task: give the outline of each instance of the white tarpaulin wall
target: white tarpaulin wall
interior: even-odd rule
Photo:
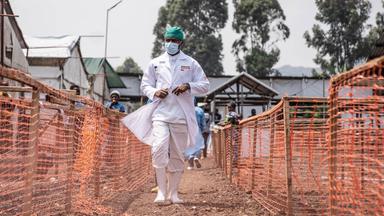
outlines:
[[[89,84],[87,78],[87,74],[84,68],[82,61],[80,49],[78,41],[80,37],[76,36],[46,37],[30,37],[26,36],[25,38],[29,48],[28,52],[24,50],[28,58],[35,58],[51,60],[54,59],[59,59],[64,61],[62,67],[58,66],[34,65],[30,66],[29,70],[32,76],[55,88],[63,86],[67,89],[72,85],[76,85],[80,87],[83,96],[89,88]]]

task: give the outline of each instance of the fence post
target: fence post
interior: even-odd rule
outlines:
[[[211,140],[212,152],[214,158],[214,162],[217,168],[218,165],[216,164],[218,164],[217,159],[217,137],[215,131],[210,130],[212,131],[210,131],[211,136]]]
[[[275,143],[275,122],[276,114],[271,114],[270,119],[270,139],[269,152],[270,152],[269,156],[268,165],[268,171],[267,196],[269,198],[271,194],[272,182],[273,174],[273,162]]]
[[[337,118],[336,118],[338,110],[336,105],[337,101],[335,101],[337,96],[336,93],[331,92],[330,97],[330,102],[329,106],[330,114],[329,119],[330,117],[330,146],[328,150],[329,158],[329,192],[329,205],[330,215],[336,215],[336,210],[335,212],[334,207],[336,204],[336,199],[333,198],[336,196],[335,187],[336,189],[335,179],[336,181],[337,161],[337,157],[336,159],[337,153]],[[344,172],[341,173],[344,174]]]
[[[113,120],[116,127],[115,132],[118,131],[118,135],[114,137],[114,141],[112,142],[116,148],[111,149],[111,153],[112,161],[114,161],[114,163],[113,165],[116,169],[116,173],[115,178],[118,178],[115,180],[114,189],[118,190],[121,185],[122,178],[121,177],[123,173],[122,166],[121,167],[122,162],[121,158],[123,158],[122,156],[123,150],[121,146],[122,146],[121,133],[121,127],[120,116],[116,114],[116,115]]]
[[[37,89],[33,89],[32,93],[31,114],[29,132],[29,145],[27,148],[26,162],[27,164],[26,170],[25,189],[26,187],[23,203],[23,215],[31,215],[32,213],[33,184],[33,180],[35,173],[36,168],[37,152],[37,144],[39,124],[39,92]]]
[[[287,194],[287,215],[293,215],[292,202],[292,166],[292,160],[291,156],[292,156],[291,144],[290,123],[290,117],[289,119],[290,111],[289,100],[287,99],[283,99],[284,101],[283,111],[284,115],[284,123],[285,143],[285,150],[286,170],[286,174]]]
[[[220,128],[218,131],[218,146],[217,144],[218,150],[218,162],[219,168],[223,168],[222,161],[222,147],[221,149],[222,145],[222,131]]]
[[[52,155],[54,166],[54,174],[56,179],[59,179],[59,163],[61,154],[60,149],[60,144],[62,143],[63,139],[64,136],[60,133],[63,133],[63,119],[62,114],[60,109],[57,109],[57,113],[58,111],[56,118],[57,118],[57,122],[55,128],[55,145],[53,151],[52,149],[53,155]]]
[[[101,116],[98,117],[99,119],[96,126],[96,131],[98,131],[99,132],[97,138],[97,144],[95,154],[94,156],[95,158],[94,170],[95,168],[94,183],[95,197],[98,198],[100,198],[100,172],[101,160],[103,160],[102,155],[102,147],[103,141],[101,137],[102,137],[103,129],[102,131],[103,126],[103,122],[104,120],[102,114],[103,113],[102,111],[100,112],[96,112],[100,115],[100,113],[101,113]]]
[[[229,154],[229,177],[230,183],[232,183],[232,179],[233,163],[234,145],[233,142],[234,144],[233,140],[234,136],[233,137],[234,133],[234,128],[231,124],[230,131],[230,137]]]
[[[251,154],[252,154],[251,159],[251,180],[250,191],[252,192],[254,188],[255,182],[256,163],[256,154],[257,136],[257,120],[254,122],[255,124],[253,128],[253,139],[251,143],[252,143]]]
[[[72,201],[72,186],[73,162],[73,153],[74,141],[75,141],[74,137],[75,125],[76,122],[75,117],[76,119],[74,103],[72,102],[70,106],[70,110],[69,113],[71,114],[70,119],[70,125],[67,144],[67,174],[66,203],[66,213],[69,214],[71,213]]]
[[[223,135],[224,145],[224,149],[223,154],[224,152],[223,159],[224,173],[226,178],[228,173],[227,158],[227,131],[225,128],[223,131],[222,137]]]

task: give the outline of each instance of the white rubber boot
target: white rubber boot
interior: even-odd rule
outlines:
[[[167,183],[166,172],[165,168],[155,168],[156,173],[156,177],[158,188],[157,195],[154,201],[155,203],[160,204],[165,204],[166,200],[165,198],[167,190]]]
[[[169,193],[167,198],[174,204],[177,204],[184,203],[184,201],[178,198],[178,190],[181,179],[183,173],[181,172],[170,172],[168,182],[169,180],[168,187],[168,193]]]

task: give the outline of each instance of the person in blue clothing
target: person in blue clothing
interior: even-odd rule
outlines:
[[[196,141],[195,146],[186,149],[184,153],[185,156],[188,161],[188,165],[187,169],[189,170],[193,169],[193,168],[195,164],[197,168],[201,168],[201,165],[199,160],[201,156],[202,149],[204,149],[204,140],[202,134],[205,127],[205,125],[204,110],[201,108],[197,106],[197,102],[195,100],[195,113],[199,131],[196,136]]]
[[[123,113],[125,112],[125,108],[123,104],[119,102],[120,96],[120,92],[116,90],[115,90],[110,93],[111,102],[109,102],[104,106],[107,108],[114,110],[116,110]]]

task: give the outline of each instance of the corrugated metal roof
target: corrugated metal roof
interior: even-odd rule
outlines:
[[[224,90],[230,87],[237,82],[242,85],[259,95],[273,97],[279,94],[277,91],[270,87],[265,84],[247,73],[244,72],[228,80],[224,83],[209,92],[208,92],[207,96],[208,98],[212,97],[216,94],[219,94]]]
[[[106,74],[107,84],[109,88],[126,88],[125,84],[123,82],[116,72],[114,70],[112,66],[110,65],[108,61],[105,61],[105,70]],[[83,58],[84,64],[89,74],[95,74],[93,75],[99,74],[103,74],[104,72],[103,64],[104,62],[104,58]]]
[[[103,65],[103,58],[83,58],[84,64],[89,74],[98,74],[103,72],[102,63]]]
[[[71,57],[71,52],[79,40],[80,36],[70,36],[66,35],[64,36],[60,36],[56,37],[52,36],[42,37],[36,37],[24,36],[26,41],[29,48],[28,53],[28,57],[40,57],[63,58],[67,58]],[[26,50],[24,50],[24,51],[26,55]]]

